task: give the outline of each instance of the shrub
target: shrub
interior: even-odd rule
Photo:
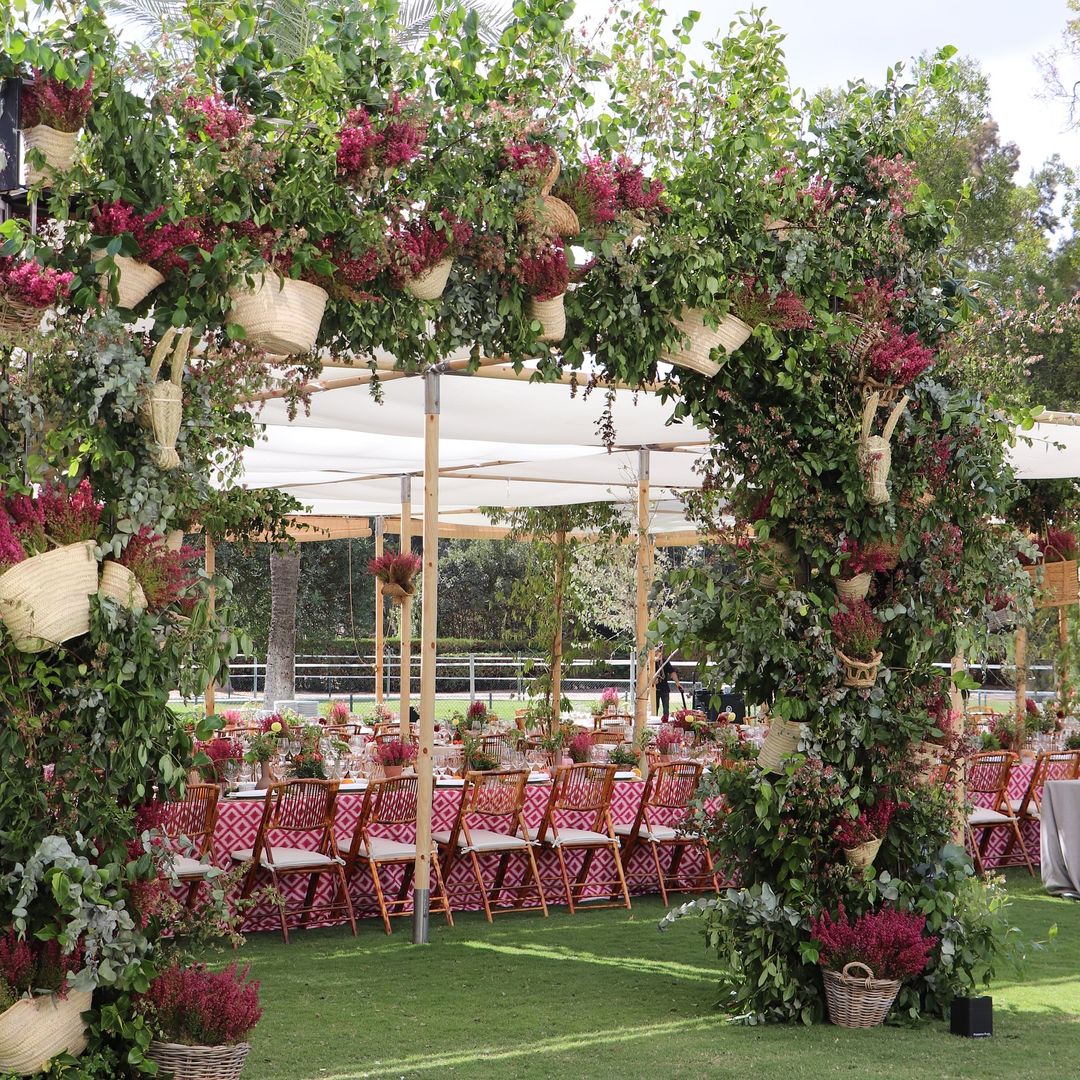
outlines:
[[[926,916],[887,907],[865,913],[852,924],[848,920],[841,903],[836,921],[825,911],[812,923],[812,935],[818,945],[820,965],[829,970],[841,971],[846,964],[859,961],[869,967],[877,978],[905,980],[919,976],[926,968],[930,953],[937,944],[938,937],[925,935]]]
[[[92,106],[92,77],[80,86],[73,86],[36,72],[33,81],[22,88],[20,106],[20,124],[25,129],[42,124],[63,132],[76,132],[81,128]]]
[[[259,1005],[259,982],[247,982],[248,969],[239,972],[235,963],[215,974],[201,964],[188,967],[174,965],[159,974],[137,1001],[141,1012],[147,1015],[164,1039],[188,1045],[220,1046],[234,1044],[243,1040],[259,1021],[262,1011]]]
[[[847,602],[832,618],[832,628],[837,647],[846,655],[853,659],[868,660],[873,656],[882,635],[882,624],[874,615],[872,610],[864,600]]]

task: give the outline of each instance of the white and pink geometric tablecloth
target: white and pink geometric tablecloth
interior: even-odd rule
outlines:
[[[997,868],[1009,844],[1010,830],[1003,828],[992,830],[987,848],[987,854],[982,858],[986,870]],[[1027,791],[1034,768],[1034,762],[1020,762],[1011,771],[1007,797],[1011,800],[1021,800]],[[1029,857],[1033,865],[1038,865],[1040,861],[1040,831],[1038,819],[1030,819],[1021,824],[1021,833]],[[1010,856],[1010,861],[1018,859],[1018,852],[1013,851]],[[982,805],[987,801],[981,797],[976,800]]]

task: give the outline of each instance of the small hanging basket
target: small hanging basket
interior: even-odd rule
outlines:
[[[77,132],[65,132],[41,124],[21,130],[25,151],[38,150],[44,155],[46,164],[42,170],[26,164],[26,186],[28,187],[44,179],[47,185],[55,175],[69,171],[73,164],[77,136]]]
[[[258,276],[251,287],[234,289],[231,294],[233,304],[230,321],[243,327],[248,342],[271,355],[287,355],[311,352],[315,345],[328,296],[324,289],[308,282],[267,273]]]
[[[560,174],[561,168],[560,160],[557,154],[553,152],[553,163],[541,185],[540,190],[541,195],[549,195]]]
[[[856,601],[866,599],[873,576],[871,572],[862,572],[850,578],[835,578],[834,582],[838,596],[844,602]]]
[[[1036,589],[1035,606],[1040,609],[1065,606],[1078,603],[1078,562],[1074,560],[1064,560],[1059,557],[1056,561],[1047,561],[1024,568],[1031,578]],[[1057,552],[1054,548],[1048,546],[1047,551]]]
[[[0,1073],[24,1076],[35,1075],[44,1070],[48,1062],[64,1052],[77,1057],[86,1047],[89,1035],[80,1014],[91,1007],[92,993],[70,990],[64,998],[54,995],[23,998],[0,1014]]]
[[[555,343],[561,341],[565,335],[566,324],[564,302],[566,294],[561,294],[553,298],[544,300],[528,297],[527,315],[530,320],[539,322],[541,327],[537,340],[541,342]]]
[[[794,227],[793,223],[783,219],[777,219],[766,216],[765,223],[765,230],[770,233],[778,240],[782,242],[789,240]]]
[[[153,1040],[145,1055],[159,1066],[159,1073],[169,1076],[173,1080],[238,1080],[251,1046],[246,1042],[214,1047],[186,1045]]]
[[[758,763],[763,771],[777,773],[782,771],[785,759],[792,754],[796,753],[803,734],[803,723],[776,719],[772,719],[769,730],[758,756]]]
[[[896,425],[909,399],[905,394],[891,412],[881,435],[871,435],[870,431],[877,409],[881,403],[879,394],[875,392],[866,401],[862,416],[862,425],[858,447],[858,461],[864,477],[864,496],[868,504],[874,506],[887,504],[890,500],[887,482],[891,466],[890,440]]]
[[[844,855],[848,864],[859,869],[864,869],[872,865],[883,843],[883,838],[876,838],[852,848],[844,848]]]
[[[21,346],[37,330],[43,315],[43,310],[0,294],[0,340],[12,345]]]
[[[146,609],[146,598],[145,593],[136,576],[130,569],[115,561],[107,560],[103,565],[98,593],[99,597],[110,597],[126,609],[138,612]]]
[[[152,382],[145,392],[144,400],[139,416],[140,423],[152,432],[154,441],[154,462],[160,469],[169,470],[178,468],[180,461],[176,446],[182,421],[183,404],[182,389],[182,375],[190,344],[192,330],[186,329],[177,341],[175,328],[168,329],[152,355],[149,372]],[[158,376],[166,358],[171,351],[170,374],[168,380],[159,380]]]
[[[545,194],[523,204],[517,215],[519,221],[528,223],[537,222],[546,230],[559,236],[568,237],[576,236],[581,230],[579,218],[571,206],[559,198]]]
[[[885,332],[883,326],[879,323],[869,323],[861,317],[856,315],[847,315],[847,321],[857,329],[858,333],[851,347],[851,355],[857,366],[858,373],[856,382],[861,385],[867,380],[866,369],[866,358],[869,350],[883,339]]]
[[[117,255],[112,258],[118,270],[117,283],[118,304],[121,308],[134,309],[153,291],[165,281],[164,276],[149,264],[121,255]],[[109,284],[109,274],[102,274],[100,281],[103,289],[107,289]],[[104,253],[100,251],[94,253],[98,259],[103,257]]]
[[[18,649],[25,652],[39,652],[89,632],[90,595],[98,591],[98,565],[95,555],[95,542],[90,540],[64,546],[29,558],[12,566],[0,576],[0,615]]]
[[[444,258],[432,267],[413,278],[407,278],[404,282],[404,288],[414,297],[419,300],[426,301],[436,300],[443,295],[454,262],[453,258]]]
[[[407,588],[395,582],[381,582],[381,593],[387,597],[394,603],[400,606],[406,598],[410,597],[416,590],[412,587]]]
[[[882,1025],[900,990],[901,984],[899,980],[876,979],[870,968],[860,962],[853,962],[846,965],[841,973],[822,968],[829,1018],[834,1025],[853,1028],[868,1028]],[[864,978],[860,978],[851,973],[858,970],[866,973]]]
[[[848,686],[860,689],[872,688],[876,683],[882,655],[881,651],[876,651],[872,657],[867,660],[850,658],[838,649],[836,654],[844,668],[843,684]]]
[[[678,351],[666,351],[661,358],[674,365],[691,370],[710,378],[719,373],[722,365],[711,357],[715,349],[719,349],[729,356],[739,349],[748,339],[752,332],[752,327],[734,315],[726,315],[715,328],[706,324],[704,311],[698,309],[684,309],[682,316],[672,319],[672,323],[680,330],[686,340]]]

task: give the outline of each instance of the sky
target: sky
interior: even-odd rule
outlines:
[[[786,34],[785,51],[793,85],[811,92],[861,77],[879,84],[891,63],[949,44],[977,61],[990,80],[993,113],[1004,141],[1016,142],[1022,152],[1021,171],[1023,177],[1056,152],[1069,164],[1080,166],[1080,132],[1067,133],[1065,106],[1037,98],[1043,84],[1034,57],[1056,46],[1069,16],[1066,0],[906,0],[902,3],[868,0],[773,0],[763,3],[767,14]],[[693,9],[702,13],[697,34],[712,36],[727,26],[735,13],[750,6],[750,0],[669,0],[661,4],[674,19]],[[613,6],[611,0],[577,0],[578,16],[601,17]]]

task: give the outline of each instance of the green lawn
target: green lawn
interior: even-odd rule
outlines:
[[[981,1080],[1075,1076],[1080,1035],[1080,904],[1046,897],[1025,875],[1012,874],[1015,919],[1029,938],[1044,938],[1052,922],[1060,927],[1056,942],[1033,957],[1024,982],[1005,981],[994,988],[996,1037],[987,1041],[953,1038],[943,1023],[912,1030],[849,1031],[833,1027],[748,1029],[731,1025],[713,1010],[715,963],[705,952],[693,919],[660,934],[655,927],[663,909],[656,898],[635,899],[633,911],[582,912],[574,918],[555,908],[551,918],[506,915],[491,928],[476,915],[461,915],[453,931],[434,921],[430,946],[412,947],[405,921],[388,940],[373,920],[363,922],[356,940],[343,930],[297,932],[288,948],[271,934],[253,935],[240,955],[262,981],[264,1012],[244,1076],[266,1080],[350,1080],[361,1077],[604,1078],[731,1077],[977,1078]]]

